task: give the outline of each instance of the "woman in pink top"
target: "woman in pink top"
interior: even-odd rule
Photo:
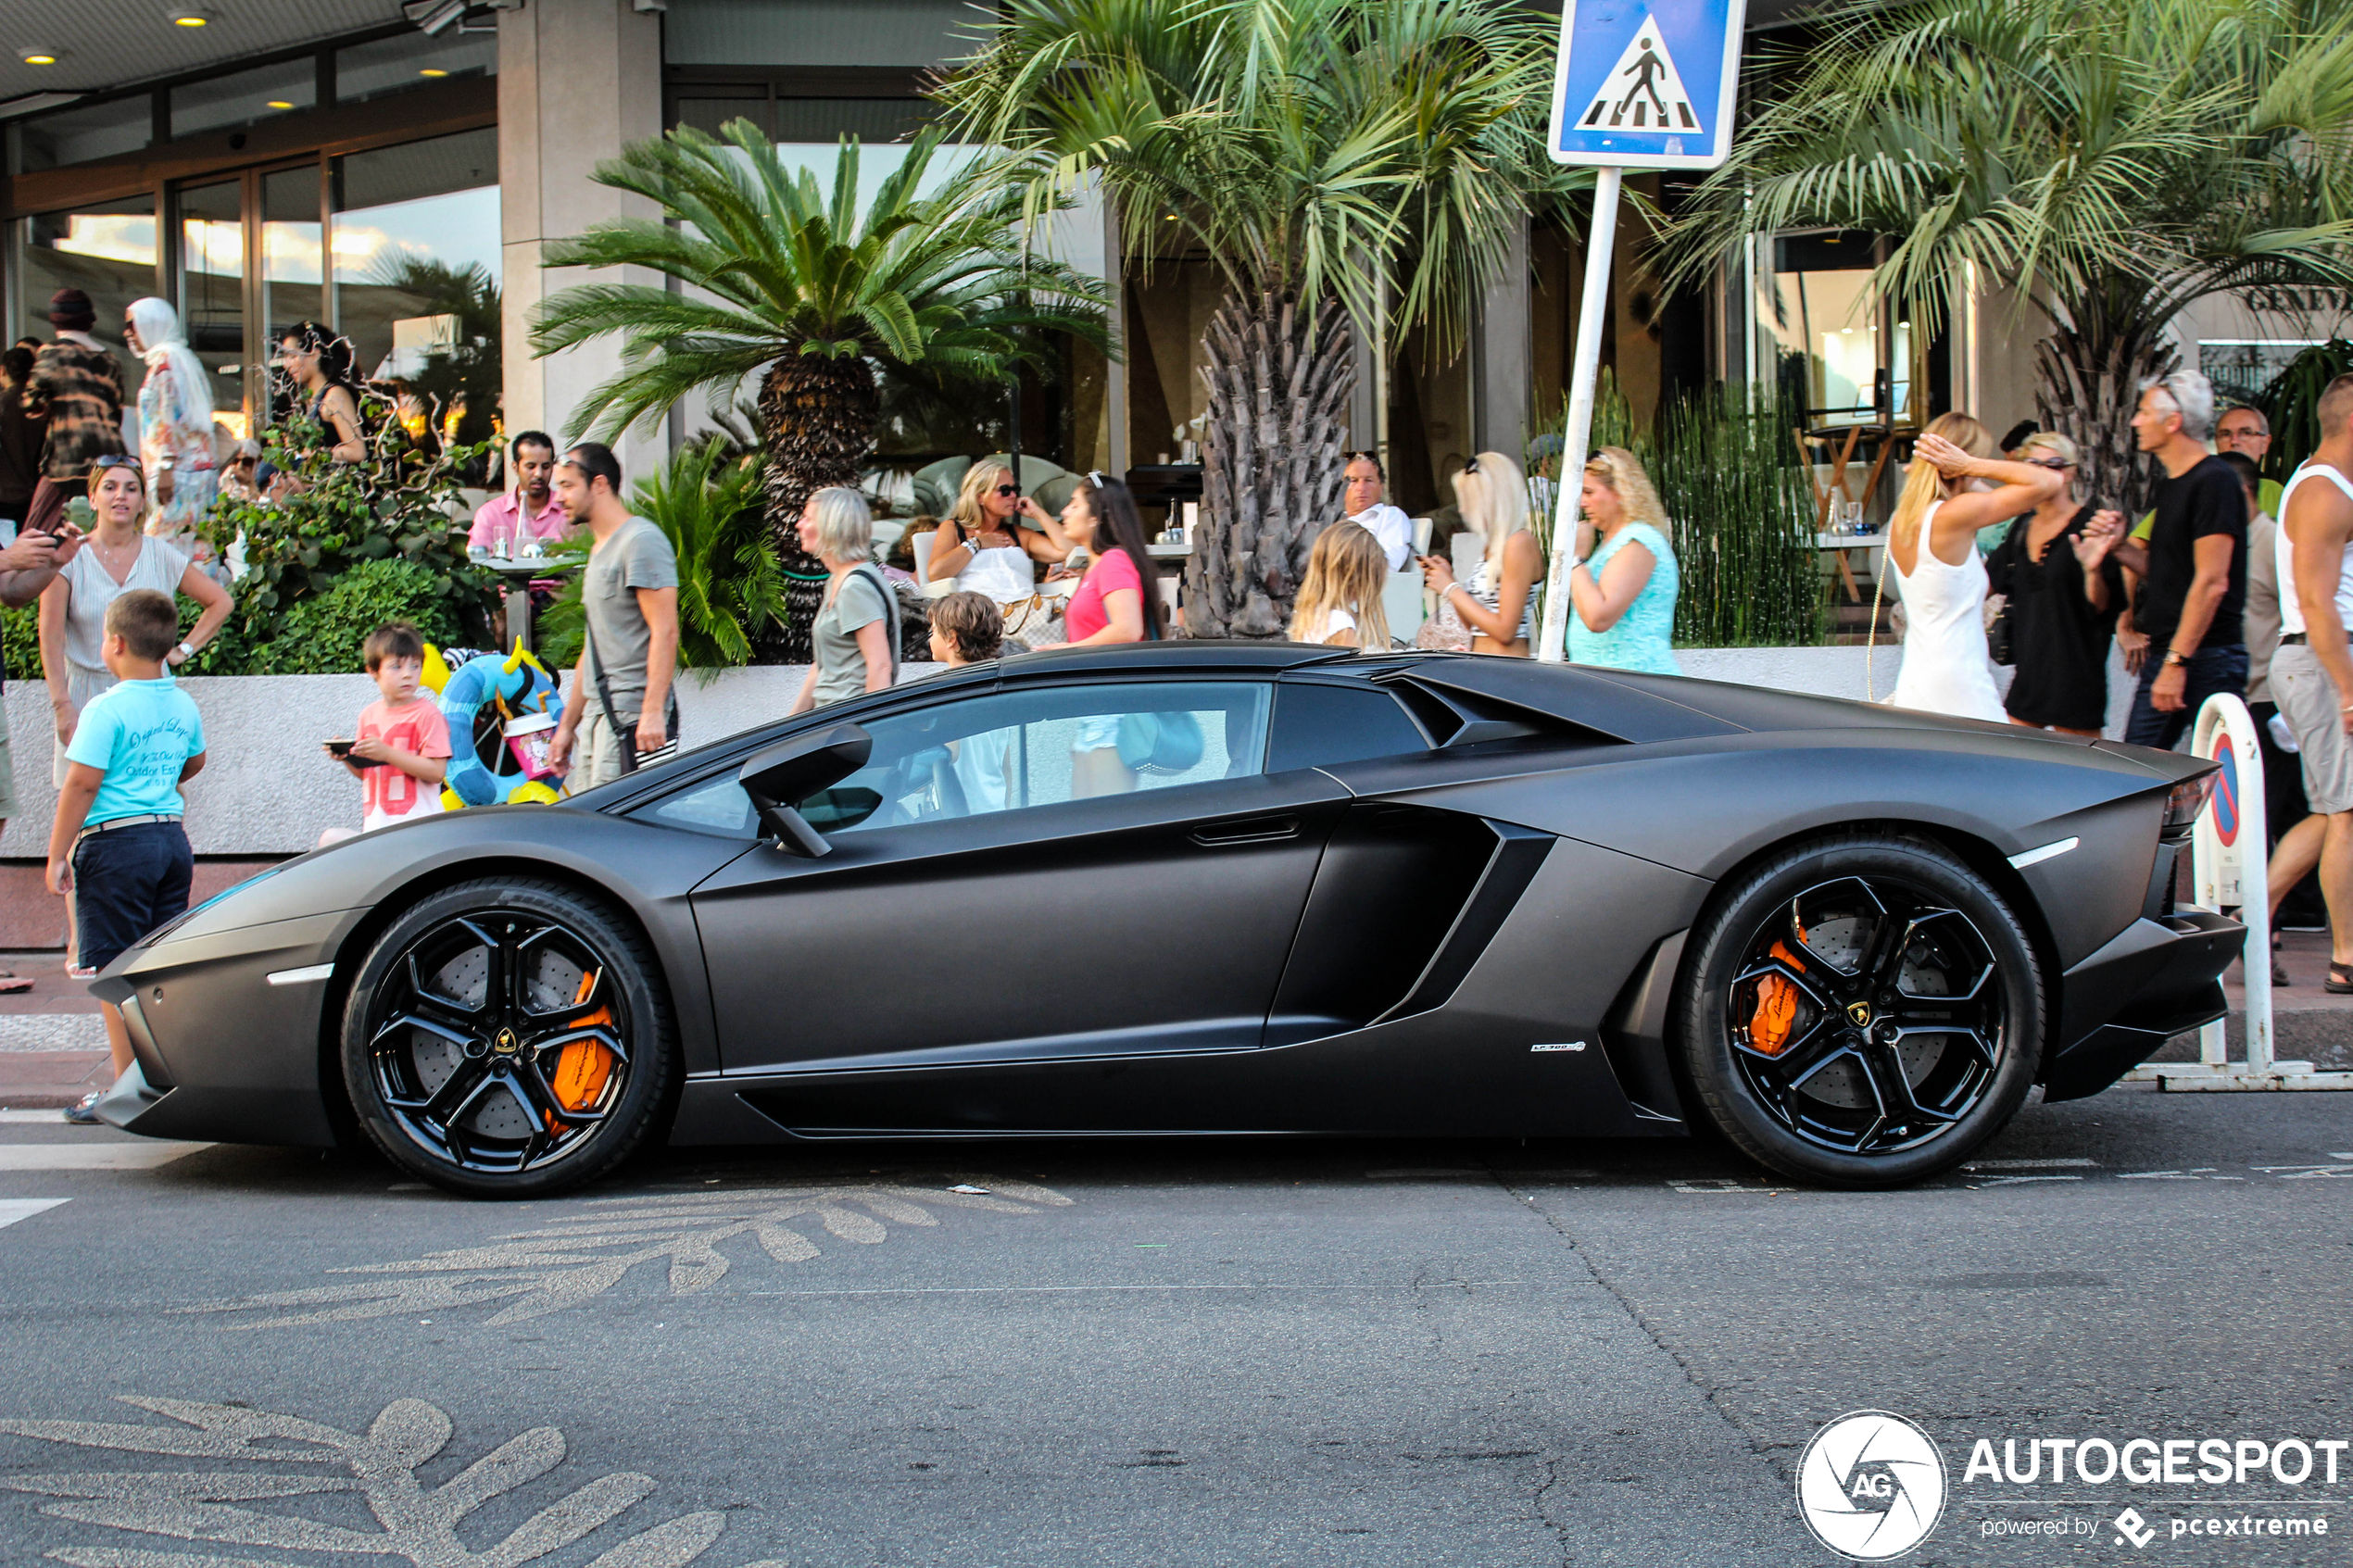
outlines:
[[[1090,471],[1075,488],[1060,518],[1063,534],[1093,558],[1072,598],[1065,615],[1070,642],[1060,646],[1089,646],[1156,640],[1165,635],[1164,611],[1157,588],[1157,574],[1130,491],[1123,483]]]
[[[1164,613],[1144,531],[1129,489],[1122,483],[1090,471],[1075,489],[1059,520],[1065,536],[1093,558],[1065,612],[1070,642],[1062,646],[1096,646],[1158,640],[1165,635]],[[1119,717],[1108,715],[1080,719],[1072,752],[1072,797],[1126,792],[1136,787],[1136,774],[1120,760],[1117,748]]]

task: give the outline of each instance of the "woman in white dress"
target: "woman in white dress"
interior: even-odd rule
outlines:
[[[957,592],[976,592],[1003,607],[1029,599],[1035,592],[1036,562],[1060,564],[1073,549],[1055,520],[1020,491],[1010,470],[1002,463],[984,459],[966,471],[952,512],[934,534],[927,575],[932,583],[952,578]]]
[[[1948,413],[1932,420],[1919,439],[1888,533],[1887,570],[1896,584],[1906,616],[1903,665],[1892,701],[1894,706],[2001,724],[2007,721],[1992,673],[1983,618],[1989,579],[1975,542],[1978,530],[2032,511],[2056,493],[2064,478],[2045,468],[1997,459],[1994,439],[1981,423],[1967,414]]]

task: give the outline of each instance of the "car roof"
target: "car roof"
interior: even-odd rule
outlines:
[[[999,668],[1007,677],[1089,672],[1100,671],[1220,669],[1267,672],[1357,657],[1354,648],[1257,640],[1175,639],[1147,643],[1070,647],[1013,655],[1000,661]]]

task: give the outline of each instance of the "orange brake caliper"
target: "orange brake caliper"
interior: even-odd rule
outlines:
[[[1800,995],[1799,987],[1785,976],[1769,972],[1757,982],[1755,1005],[1751,1021],[1750,1046],[1766,1056],[1779,1055],[1789,1043]],[[1770,950],[1771,955],[1803,973],[1806,966],[1778,940]]]
[[[581,1112],[593,1107],[605,1089],[614,1065],[613,1052],[600,1041],[585,1037],[567,1044],[559,1054],[549,1086],[559,1103],[568,1110]],[[571,1022],[571,1027],[581,1028],[613,1022],[609,1007],[601,1007]],[[584,972],[574,1004],[584,1003],[594,989],[598,972]],[[547,1116],[550,1133],[561,1131],[563,1126],[550,1112]]]

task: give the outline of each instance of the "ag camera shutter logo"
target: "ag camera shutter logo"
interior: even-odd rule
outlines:
[[[1907,1553],[1930,1535],[1943,1513],[1948,1480],[1940,1450],[1921,1428],[1903,1417],[1879,1411],[1857,1411],[1829,1423],[1812,1437],[1800,1458],[1796,1491],[1801,1514],[1816,1539],[1831,1550],[1856,1562],[1881,1562]]]

